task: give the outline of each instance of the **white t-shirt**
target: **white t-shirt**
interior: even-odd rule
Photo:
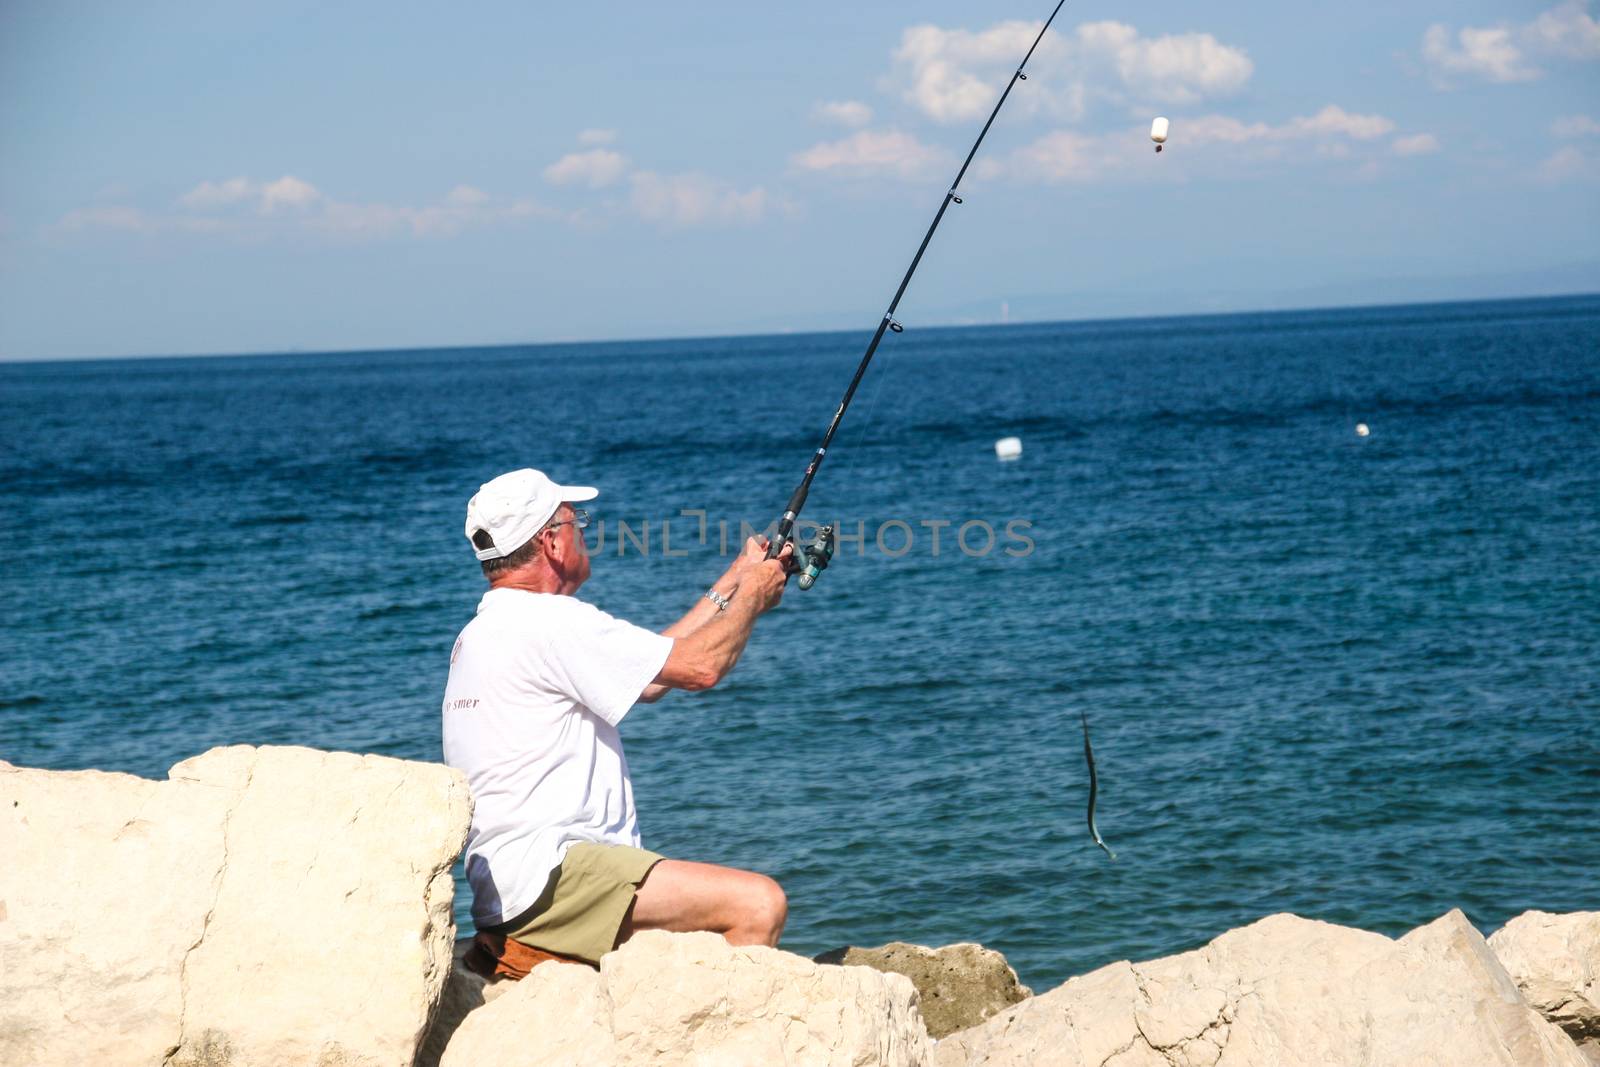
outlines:
[[[640,846],[632,789],[617,725],[667,661],[674,640],[617,619],[573,597],[506,588],[489,590],[455,644],[443,706],[443,746],[446,763],[466,773],[475,805],[466,850],[466,872],[474,894],[473,917],[480,926],[510,920],[534,904],[571,843],[582,841]]]

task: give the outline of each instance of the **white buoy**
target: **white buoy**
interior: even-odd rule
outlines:
[[[1364,423],[1357,423],[1355,427],[1355,433],[1361,437],[1367,437],[1370,432],[1368,425]]]
[[[1162,146],[1167,139],[1169,127],[1169,120],[1164,117],[1158,117],[1153,120],[1149,138],[1156,144],[1155,151],[1159,154],[1162,150]]]
[[[1019,459],[1022,453],[1022,445],[1019,437],[1006,437],[996,441],[994,447],[997,458],[1001,461],[1011,461]]]

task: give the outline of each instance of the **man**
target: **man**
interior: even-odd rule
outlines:
[[[591,572],[583,534],[588,514],[574,506],[598,496],[593,487],[559,485],[537,470],[521,469],[486,482],[467,505],[466,532],[491,587],[455,644],[443,707],[444,759],[467,775],[475,806],[465,854],[476,926],[548,953],[593,962],[641,929],[714,930],[734,944],[777,944],[787,915],[786,898],[776,882],[758,873],[661,857],[641,848],[630,779],[617,726],[635,702],[653,702],[670,689],[704,690],[717,684],[735,665],[759,616],[779,602],[785,585],[788,552],[769,562],[764,541],[754,537],[731,567],[679,621],[659,635],[615,618],[574,597]]]

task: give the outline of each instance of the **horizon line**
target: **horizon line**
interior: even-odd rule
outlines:
[[[780,329],[749,332],[668,334],[664,336],[436,344],[339,348],[295,348],[194,353],[129,353],[118,355],[97,355],[42,357],[0,357],[0,366],[170,360],[206,360],[289,357],[399,354],[477,350],[528,349],[747,339],[813,337],[852,332],[871,332],[872,326],[797,330]],[[1102,317],[1074,317],[975,322],[936,322],[916,328],[923,330],[1011,329],[1062,324],[1085,325],[1229,318],[1249,315],[1266,316],[1304,315],[1308,313],[1499,304],[1533,301],[1556,301],[1600,297],[1600,291],[1501,296],[1464,299],[1317,305]]]

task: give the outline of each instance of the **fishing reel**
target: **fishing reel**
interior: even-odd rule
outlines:
[[[798,583],[800,590],[809,590],[823,571],[828,567],[836,546],[835,532],[831,524],[818,529],[816,539],[807,547],[795,540],[791,566],[792,572],[799,574]]]

